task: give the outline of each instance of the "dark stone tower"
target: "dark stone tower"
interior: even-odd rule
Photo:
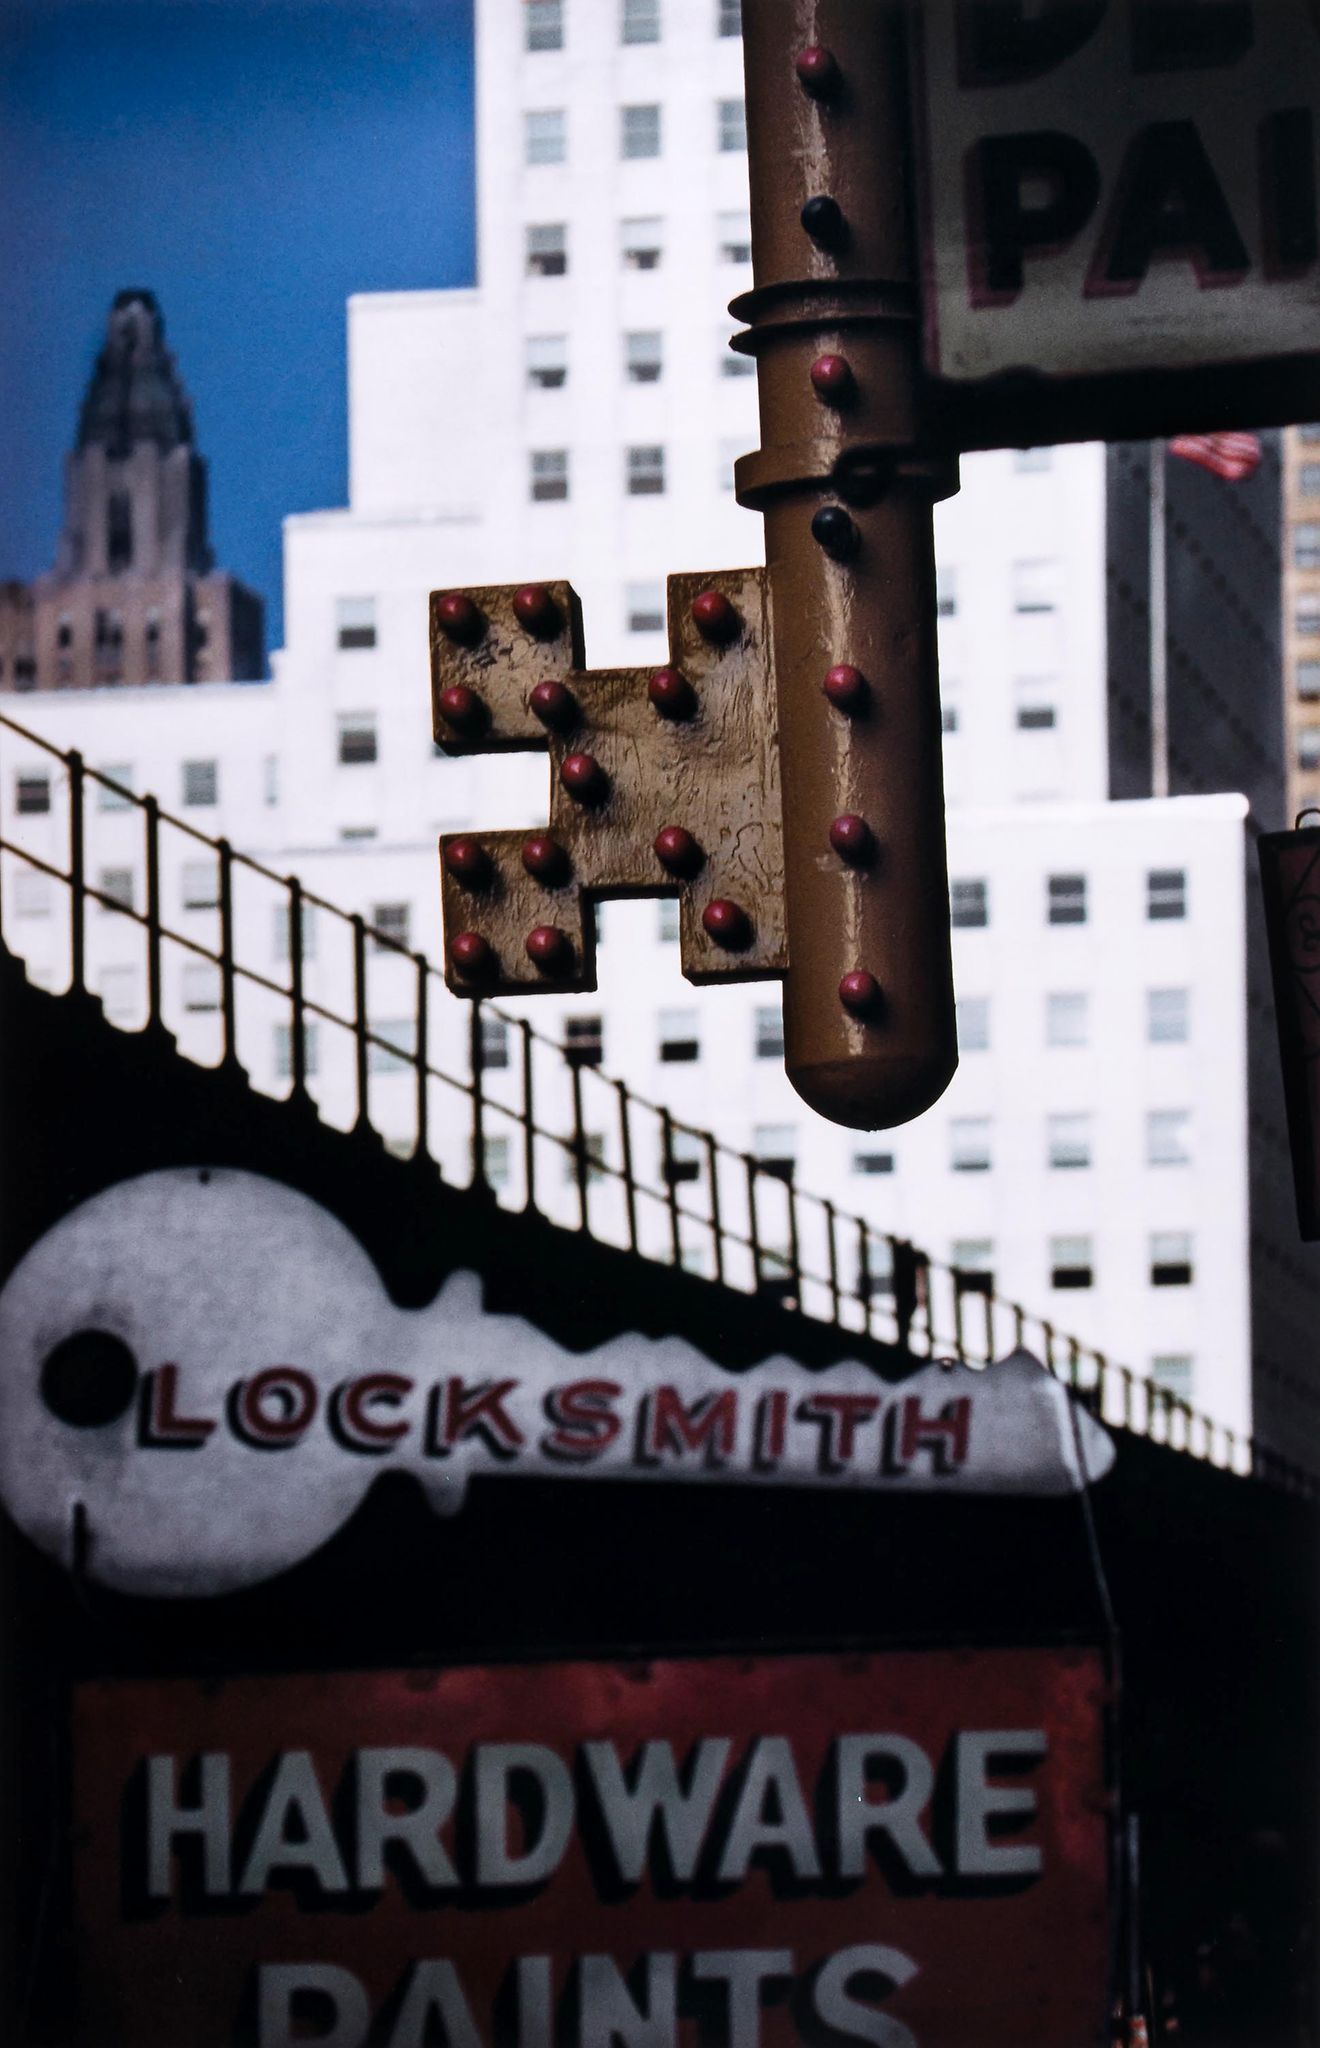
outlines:
[[[165,342],[162,316],[151,292],[132,288],[116,295],[101,348],[81,407],[75,447],[66,460],[64,521],[54,569],[30,586],[0,585],[0,688],[10,690],[257,679],[264,671],[262,600],[214,565],[207,534],[206,465],[194,446],[191,406]]]

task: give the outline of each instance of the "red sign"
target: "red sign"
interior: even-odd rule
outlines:
[[[1106,1997],[1106,1822],[1100,1658],[1090,1650],[997,1650],[503,1666],[192,1682],[101,1682],[80,1687],[75,1698],[78,1941],[85,2037],[130,2048],[319,2042],[335,2048],[497,2048],[777,2048],[804,2041],[881,2043],[883,2048],[1079,2048],[1102,2040]]]

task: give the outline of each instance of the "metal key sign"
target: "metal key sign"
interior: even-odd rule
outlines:
[[[1054,379],[1242,365],[1314,355],[1320,314],[1315,107],[1320,96],[1320,26],[1308,0],[1122,0],[1027,6],[1016,0],[931,0],[913,11],[923,152],[927,363],[939,377],[964,382],[1029,371]],[[1269,381],[1258,376],[1241,390],[1239,426],[1276,417]],[[1067,429],[1071,438],[1140,429],[1081,413]]]

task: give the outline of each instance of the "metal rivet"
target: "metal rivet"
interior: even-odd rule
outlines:
[[[691,615],[703,638],[716,643],[727,643],[734,639],[740,631],[741,621],[736,610],[728,598],[719,590],[707,589],[697,594],[691,604]]]
[[[875,848],[874,836],[867,822],[858,814],[844,814],[835,818],[829,829],[830,846],[844,860],[853,865],[863,865],[872,858]]]
[[[577,801],[584,804],[599,804],[608,793],[608,778],[595,757],[588,752],[567,755],[560,767],[559,776],[562,786]]]
[[[841,82],[841,73],[833,53],[823,46],[814,45],[800,51],[795,61],[796,75],[804,90],[813,98],[826,99],[836,92]]]
[[[690,878],[700,871],[705,859],[704,851],[695,836],[683,826],[671,825],[661,829],[653,843],[653,849],[661,865],[670,873],[683,878]]]
[[[456,972],[465,980],[477,981],[491,979],[497,966],[497,956],[487,940],[475,932],[465,931],[456,935],[449,946],[449,957]]]
[[[846,664],[838,664],[828,671],[821,685],[822,691],[831,705],[845,714],[854,715],[864,710],[869,702],[870,690],[866,679],[856,667]]]
[[[739,950],[746,947],[751,937],[751,923],[746,913],[738,904],[726,899],[715,899],[706,906],[702,914],[702,923],[706,933],[725,950]]]
[[[469,888],[481,888],[491,877],[491,859],[481,843],[473,838],[461,837],[447,841],[444,850],[444,866],[452,876]]]
[[[851,365],[842,354],[826,353],[817,358],[811,365],[810,380],[817,395],[823,402],[836,406],[844,405],[855,393],[855,382]]]
[[[813,242],[826,251],[837,252],[846,247],[849,237],[847,222],[837,201],[828,195],[820,195],[808,199],[801,211],[800,219],[802,226]]]
[[[696,709],[696,694],[687,679],[676,669],[666,667],[656,671],[648,681],[648,699],[660,715],[670,720],[679,721],[691,718]]]
[[[571,865],[567,852],[554,838],[547,834],[535,834],[525,840],[521,852],[522,865],[527,873],[546,886],[553,886],[567,879]]]
[[[580,709],[573,692],[559,680],[549,679],[537,684],[530,693],[529,704],[533,713],[543,725],[552,730],[563,732],[571,729],[579,721]]]
[[[880,986],[875,976],[867,970],[855,970],[843,975],[838,987],[839,999],[844,1008],[856,1016],[874,1015],[879,1010],[881,995]]]
[[[448,638],[461,644],[472,644],[483,635],[487,622],[485,616],[470,597],[463,593],[451,592],[440,597],[436,602],[435,615],[437,622]]]
[[[825,505],[818,509],[811,520],[811,533],[814,540],[833,560],[842,561],[850,559],[857,551],[860,541],[860,534],[853,520],[843,506]]]
[[[481,697],[465,685],[452,685],[441,691],[437,700],[439,709],[448,724],[461,734],[474,734],[482,730],[489,721],[488,709]]]
[[[515,590],[512,603],[515,616],[524,628],[538,638],[553,638],[560,629],[561,617],[558,606],[544,585],[530,584]]]
[[[557,927],[545,925],[533,928],[526,936],[525,945],[527,955],[541,972],[548,974],[564,974],[572,965],[572,948],[567,936]]]

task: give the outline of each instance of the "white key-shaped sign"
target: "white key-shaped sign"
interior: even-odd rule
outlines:
[[[626,1333],[585,1354],[570,1352],[525,1318],[486,1312],[477,1274],[454,1272],[425,1309],[395,1307],[366,1251],[337,1218],[291,1187],[240,1170],[175,1169],[123,1182],[83,1204],[32,1247],[0,1291],[0,1497],[19,1526],[44,1550],[113,1589],[148,1595],[214,1594],[259,1581],[306,1558],[345,1524],[380,1471],[406,1470],[440,1513],[458,1510],[473,1472],[969,1493],[1063,1494],[1106,1473],[1114,1456],[1108,1435],[1025,1353],[983,1371],[934,1363],[891,1385],[854,1360],[815,1373],[780,1355],[737,1375],[723,1371],[686,1340]]]

